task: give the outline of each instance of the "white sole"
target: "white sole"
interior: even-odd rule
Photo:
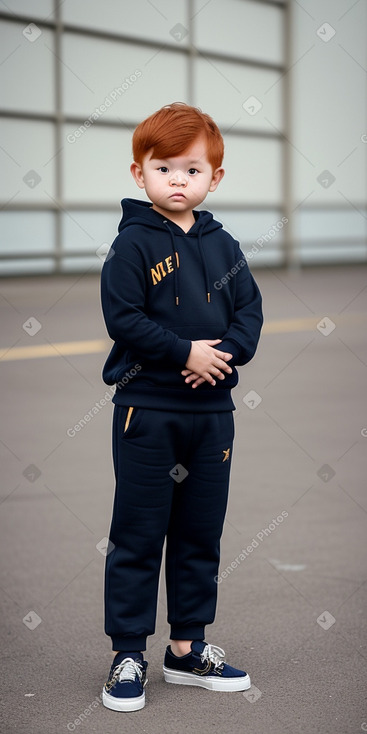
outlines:
[[[145,704],[145,690],[142,695],[138,697],[128,698],[117,698],[108,694],[103,688],[102,695],[102,702],[104,706],[112,710],[116,711],[125,712],[129,712],[142,709]]]
[[[240,691],[249,689],[251,686],[250,676],[248,675],[236,678],[224,678],[208,676],[202,676],[186,672],[173,670],[163,666],[163,670],[165,682],[184,685],[196,685],[210,690],[221,691]]]

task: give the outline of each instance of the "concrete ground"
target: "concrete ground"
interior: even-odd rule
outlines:
[[[220,579],[216,621],[206,629],[206,640],[224,648],[228,662],[249,672],[254,686],[246,693],[214,693],[198,688],[165,684],[161,667],[169,633],[166,615],[163,564],[155,635],[147,639],[148,682],[145,709],[125,715],[104,709],[99,698],[111,661],[111,645],[103,630],[104,537],[108,534],[114,489],[111,449],[112,402],[107,401],[80,431],[74,428],[108,391],[100,376],[109,345],[100,309],[98,275],[4,279],[0,284],[2,333],[0,351],[2,428],[1,433],[2,482],[0,515],[2,614],[2,730],[7,734],[57,734],[69,731],[104,734],[247,732],[251,734],[356,734],[367,729],[366,676],[366,621],[367,595],[366,572],[367,502],[365,485],[367,445],[366,379],[367,273],[363,265],[289,272],[266,269],[255,273],[263,294],[266,323],[257,354],[250,364],[240,369],[240,384],[234,389],[236,436],[229,504],[221,547]]]

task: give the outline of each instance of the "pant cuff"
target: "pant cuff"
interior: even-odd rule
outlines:
[[[142,651],[146,650],[146,636],[136,637],[125,637],[111,636],[112,644],[112,651],[121,651],[125,652],[136,651]]]
[[[205,636],[205,626],[186,626],[182,627],[176,626],[171,626],[170,639],[175,640],[175,639],[180,640],[204,640]]]

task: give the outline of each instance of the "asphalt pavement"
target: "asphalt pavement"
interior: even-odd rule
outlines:
[[[366,400],[367,354],[367,269],[363,265],[313,268],[292,272],[268,269],[253,271],[264,298],[265,326],[254,361],[240,369],[240,384],[234,389],[236,435],[227,515],[222,539],[216,622],[206,628],[206,640],[225,649],[227,662],[250,673],[253,688],[243,693],[218,693],[194,687],[166,684],[162,672],[164,652],[169,640],[162,561],[156,631],[149,639],[145,656],[149,664],[145,709],[127,714],[104,709],[100,694],[112,659],[110,639],[103,632],[103,584],[105,540],[109,530],[114,488],[111,448],[112,392],[100,379],[109,344],[100,307],[98,274],[3,279],[0,285],[1,324],[0,361],[2,391],[0,544],[2,696],[1,731],[5,734],[61,734],[70,731],[104,734],[247,732],[253,734],[356,734],[367,730],[366,671],[367,650],[366,629],[367,590],[366,577],[367,500],[366,493],[367,422]]]

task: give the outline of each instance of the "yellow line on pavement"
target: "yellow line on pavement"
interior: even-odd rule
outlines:
[[[263,327],[262,333],[280,333],[304,331],[311,331],[315,329],[322,317],[307,317],[309,318],[288,319],[276,321],[266,321]]]
[[[8,361],[30,359],[49,357],[56,357],[68,355],[89,354],[107,351],[111,344],[106,340],[91,340],[89,341],[57,342],[54,344],[45,344],[30,346],[8,348],[0,351],[0,361]]]
[[[41,358],[73,355],[94,354],[102,352],[107,352],[111,349],[112,343],[110,340],[100,339],[98,340],[92,340],[65,342],[56,342],[53,344],[42,344],[18,347],[11,347],[0,349],[0,361],[14,361]],[[276,334],[306,331],[315,331],[317,324],[323,319],[322,315],[304,318],[266,321],[263,327],[262,334]],[[350,319],[351,315],[336,318],[339,324],[341,320]],[[359,319],[363,314],[354,314],[353,317]],[[334,318],[331,314],[330,319]]]

